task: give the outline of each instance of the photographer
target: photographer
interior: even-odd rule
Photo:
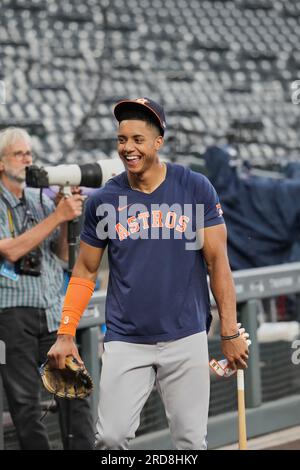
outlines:
[[[67,232],[67,222],[81,215],[83,198],[80,194],[58,200],[56,209],[50,198],[44,197],[41,201],[39,191],[25,187],[25,168],[32,164],[32,154],[31,139],[27,132],[22,129],[10,127],[0,133],[0,319],[0,340],[4,341],[6,346],[6,364],[0,366],[1,373],[10,411],[22,449],[46,450],[51,448],[41,416],[39,365],[45,361],[47,352],[56,339],[56,331],[59,325],[61,308],[61,293],[63,278],[63,273],[58,257],[66,262],[68,255]],[[90,449],[93,445],[94,437],[92,419],[88,402],[84,400],[75,400],[72,404],[72,449]],[[66,400],[59,400],[60,421],[64,446],[67,441],[66,431],[67,427],[66,421],[68,413]]]

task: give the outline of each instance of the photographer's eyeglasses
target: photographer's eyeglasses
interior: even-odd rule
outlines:
[[[11,155],[15,157],[16,159],[20,160],[25,157],[33,157],[33,152],[31,151],[21,152],[23,151],[15,151],[17,152],[13,152],[9,154],[6,155]]]

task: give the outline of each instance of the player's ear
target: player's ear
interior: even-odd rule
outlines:
[[[158,151],[160,149],[164,142],[164,138],[162,136],[158,136],[157,138],[156,136],[155,143],[155,150]]]

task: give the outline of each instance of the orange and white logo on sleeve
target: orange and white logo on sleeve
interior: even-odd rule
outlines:
[[[221,207],[221,205],[219,202],[217,205],[216,203],[216,207],[218,214],[218,215],[220,218],[223,214],[223,211]]]

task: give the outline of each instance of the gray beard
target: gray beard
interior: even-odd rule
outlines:
[[[6,171],[4,173],[7,177],[8,178],[13,182],[15,182],[19,184],[24,184],[25,182],[25,175],[24,177],[20,175],[21,176],[15,175],[14,175]]]

